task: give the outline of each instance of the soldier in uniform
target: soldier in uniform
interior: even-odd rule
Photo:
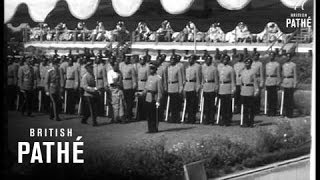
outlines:
[[[266,80],[265,84],[267,93],[267,109],[268,107],[267,115],[270,116],[275,116],[277,112],[278,96],[277,91],[278,87],[280,84],[280,65],[279,63],[275,61],[275,53],[273,52],[271,52],[270,57],[271,55],[270,63],[269,61],[266,65]]]
[[[138,87],[137,91],[140,92],[144,91],[144,90],[146,83],[148,77],[150,73],[149,69],[149,65],[146,64],[147,57],[145,56],[142,58],[140,58],[140,64],[138,64],[137,69],[137,75]],[[137,120],[144,120],[146,119],[146,115],[145,110],[146,110],[144,104],[144,96],[139,96],[138,99],[138,107]]]
[[[145,97],[146,111],[148,123],[148,133],[153,133],[158,132],[158,127],[159,117],[157,112],[160,105],[160,102],[163,91],[162,81],[160,76],[156,74],[157,68],[158,67],[154,64],[156,63],[151,63],[150,66],[150,76],[148,76],[147,82],[146,82],[144,90],[141,94]]]
[[[192,55],[189,59],[189,64],[187,68],[186,69],[186,81],[184,87],[184,95],[186,99],[186,112],[188,115],[188,120],[184,122],[189,123],[195,123],[196,119],[197,106],[198,98],[198,93],[200,89],[200,72],[198,67],[195,63],[196,59],[196,55]]]
[[[126,120],[127,122],[131,120],[133,116],[133,104],[135,92],[136,86],[137,88],[136,74],[135,70],[132,64],[130,64],[130,58],[128,55],[125,59],[125,61],[120,70],[122,74],[123,78],[123,90],[126,107]]]
[[[219,124],[222,125],[229,126],[231,122],[232,118],[232,103],[231,99],[233,94],[234,94],[235,88],[235,82],[234,78],[235,74],[233,68],[228,64],[231,58],[227,55],[225,55],[223,59],[223,64],[222,64],[218,67],[219,79],[219,92],[218,92],[220,100],[221,105],[220,109],[221,121],[219,119]]]
[[[15,67],[13,63],[13,59],[11,58],[9,59],[8,60],[8,68],[7,73],[8,95],[8,105],[9,105],[8,109],[10,110],[14,110],[15,108],[16,89],[17,81],[18,77],[15,71]]]
[[[255,104],[253,103],[254,99],[254,96],[258,95],[259,87],[257,82],[256,73],[251,67],[252,61],[252,59],[248,58],[245,62],[245,68],[241,73],[240,79],[241,85],[241,95],[243,107],[243,123],[242,127],[253,127],[254,122],[255,110],[254,108]]]
[[[97,126],[97,115],[98,107],[99,91],[97,87],[96,88],[96,83],[94,74],[93,70],[93,66],[92,62],[87,62],[87,64],[85,66],[87,72],[84,75],[81,80],[81,83],[84,90],[84,95],[83,95],[85,102],[86,100],[86,105],[83,111],[83,116],[81,122],[83,124],[87,124],[87,121],[91,114],[91,116],[93,124],[93,126]]]
[[[236,114],[240,112],[241,104],[240,98],[241,84],[240,77],[241,79],[241,71],[245,69],[245,63],[243,62],[244,56],[243,54],[239,54],[238,59],[238,63],[237,61],[234,65],[234,69],[236,77],[236,89],[234,99],[235,97],[235,112]]]
[[[97,101],[98,107],[98,114],[99,116],[103,116],[104,114],[104,98],[105,93],[104,93],[108,85],[107,84],[107,74],[106,69],[103,64],[101,56],[97,56],[95,60],[94,73],[95,78],[96,82],[96,86],[98,89],[100,95],[101,95],[99,99],[98,97],[98,103]]]
[[[202,87],[203,91],[204,109],[204,120],[203,124],[215,123],[214,122],[214,117],[216,110],[215,101],[216,95],[217,97],[218,85],[218,73],[217,69],[212,62],[212,57],[208,55],[205,61],[205,62],[202,66]]]
[[[27,111],[27,115],[30,116],[31,116],[32,112],[32,105],[34,86],[35,77],[34,74],[34,70],[31,64],[31,60],[32,59],[28,58],[24,65],[20,68],[19,67],[18,78],[18,82],[20,89],[20,91],[23,96],[24,101],[23,102],[21,108],[22,115],[24,115],[24,112]]]
[[[40,68],[39,66],[40,72],[40,80],[39,87],[39,91],[41,94],[41,105],[43,108],[45,112],[49,113],[50,103],[50,99],[49,97],[45,95],[45,81],[46,75],[49,69],[48,60],[46,57],[43,57],[43,61],[40,64]],[[41,112],[41,109],[40,110]]]
[[[264,77],[263,66],[262,62],[259,61],[260,54],[258,53],[257,52],[254,56],[253,61],[251,67],[255,72],[256,74],[257,80],[259,87],[258,95],[254,97],[254,101],[255,107],[254,105],[255,110],[255,114],[259,114],[260,113],[261,99],[261,90],[264,84]]]
[[[66,102],[66,113],[69,114],[74,114],[75,112],[76,96],[77,90],[79,86],[79,75],[77,71],[76,66],[73,65],[73,58],[71,57],[69,57],[68,62],[68,66],[66,69],[65,89],[67,97]]]
[[[289,118],[292,118],[293,112],[294,103],[293,98],[294,90],[296,87],[297,83],[297,79],[296,64],[290,60],[292,59],[292,53],[287,53],[287,62],[282,65],[282,76],[283,78],[281,86],[282,86],[284,93],[284,101],[283,105],[284,115],[285,116]]]
[[[57,121],[61,121],[60,117],[59,119],[59,114],[61,110],[61,104],[62,106],[61,97],[63,89],[63,84],[64,80],[63,78],[63,74],[58,66],[59,66],[59,61],[57,58],[53,58],[55,59],[52,61],[53,68],[49,69],[46,75],[45,81],[45,85],[46,95],[50,96],[51,101],[50,110],[50,117],[51,121],[53,119]]]
[[[170,61],[171,63],[169,67],[168,68],[168,76],[167,74],[168,80],[168,96],[170,97],[169,110],[170,114],[171,112],[171,117],[169,122],[175,123],[179,122],[180,118],[180,115],[179,115],[181,108],[181,97],[180,99],[183,89],[183,85],[182,72],[180,68],[177,64],[177,61],[175,57],[172,57]]]

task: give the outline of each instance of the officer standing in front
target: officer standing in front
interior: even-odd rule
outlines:
[[[248,58],[245,62],[245,68],[241,73],[240,79],[241,85],[241,102],[243,109],[243,115],[242,113],[243,118],[243,122],[242,127],[253,127],[254,121],[255,112],[254,105],[255,107],[254,101],[254,97],[258,95],[259,87],[257,82],[256,73],[251,67],[252,63],[252,59]]]
[[[222,64],[218,67],[219,79],[219,90],[218,95],[219,93],[220,109],[220,114],[221,122],[219,119],[219,124],[223,126],[229,126],[231,122],[232,118],[232,95],[234,94],[235,90],[235,74],[233,68],[229,65],[230,57],[226,54],[223,58],[223,64]]]
[[[261,61],[259,61],[260,54],[257,51],[254,55],[253,61],[251,67],[256,73],[257,80],[259,87],[259,93],[258,95],[254,97],[254,101],[255,107],[254,105],[255,110],[255,114],[260,114],[261,98],[261,89],[263,88],[264,82],[264,78],[263,65]]]
[[[71,57],[69,57],[68,61],[68,65],[66,69],[65,92],[66,90],[66,113],[69,114],[74,114],[75,112],[76,96],[77,90],[79,86],[79,78],[77,70],[77,67],[73,65],[73,58]]]
[[[275,61],[275,53],[273,52],[271,52],[270,57],[271,55],[270,63],[269,61],[266,65],[266,80],[265,84],[267,93],[267,115],[270,116],[275,116],[277,112],[278,98],[278,92],[277,94],[278,87],[280,84],[280,65],[279,63]]]
[[[297,76],[296,65],[295,63],[291,61],[293,55],[291,53],[287,53],[286,56],[287,56],[286,63],[285,62],[282,66],[282,76],[283,78],[281,86],[282,86],[284,93],[284,102],[283,104],[284,116],[288,118],[292,118],[293,112],[294,103],[293,99],[295,98],[293,97],[294,91],[295,87],[296,89],[297,81]]]
[[[99,92],[100,96],[101,95],[97,102],[98,106],[98,114],[99,116],[103,116],[104,114],[104,101],[105,89],[106,89],[108,85],[107,84],[107,74],[106,69],[102,61],[102,57],[101,56],[97,56],[95,60],[94,73],[95,78],[96,82],[96,87],[98,88]]]
[[[50,118],[51,120],[62,121],[59,117],[59,113],[61,112],[61,107],[62,103],[61,101],[61,97],[63,90],[63,84],[64,80],[63,77],[63,73],[59,67],[59,60],[55,57],[52,62],[53,68],[49,69],[46,75],[45,81],[45,85],[46,95],[50,97],[51,101],[50,110]]]

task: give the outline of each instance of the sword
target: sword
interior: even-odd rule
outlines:
[[[168,121],[169,107],[170,101],[170,97],[168,94],[167,103],[166,110],[166,114],[165,121],[167,122]]]
[[[203,97],[203,90],[201,90],[200,98],[200,106],[199,111],[201,112],[203,107],[201,105],[202,105]]]
[[[202,112],[201,110],[200,119],[200,124],[202,124],[203,120],[204,106],[204,97],[202,97],[201,108]]]
[[[284,99],[284,92],[282,89],[282,91],[281,95],[282,93],[281,98],[281,102],[280,111],[280,115],[283,115],[283,111]]]
[[[156,129],[158,130],[159,121],[158,117],[159,119],[159,111],[158,113],[159,109],[159,104],[156,104]]]
[[[81,110],[82,98],[81,96],[80,98],[78,108],[78,115],[80,115]]]
[[[265,90],[265,95],[264,108],[264,114],[267,114],[267,90]]]
[[[139,100],[138,96],[134,97],[136,98],[135,102],[136,101],[135,111],[136,109],[135,114],[135,119],[138,120],[138,112],[139,114],[138,110],[138,106]]]
[[[219,99],[218,107],[218,111],[216,123],[219,124],[220,114],[221,103],[221,99]]]
[[[109,109],[107,105],[107,94],[105,90],[104,95],[104,105],[106,113],[106,116],[110,115],[109,114],[108,109]]]
[[[18,92],[17,96],[16,109],[17,110],[19,110],[19,103],[20,99],[19,101],[20,97],[20,92]]]
[[[242,127],[243,123],[243,119],[244,113],[243,115],[244,111],[244,108],[242,103],[241,106],[241,120],[240,124]]]
[[[218,96],[216,94],[215,101],[215,106],[217,106],[218,100]]]
[[[232,114],[234,111],[235,99],[233,96],[232,101]]]
[[[67,103],[67,92],[65,89],[64,100],[64,113],[66,113]]]
[[[184,121],[186,108],[186,98],[184,98],[184,101],[183,110],[181,122],[183,123]]]
[[[42,97],[42,91],[40,90],[38,94],[38,101],[39,99],[38,108],[39,113],[41,111]]]

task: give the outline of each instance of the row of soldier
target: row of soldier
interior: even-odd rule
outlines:
[[[39,111],[45,111],[49,113],[51,119],[60,120],[59,114],[62,109],[68,114],[74,114],[78,103],[78,113],[83,115],[82,123],[86,123],[89,116],[92,115],[93,125],[97,125],[96,117],[106,115],[112,118],[112,122],[129,122],[134,119],[139,120],[147,119],[151,122],[150,126],[154,127],[154,122],[165,121],[176,123],[181,122],[194,124],[197,120],[197,114],[200,107],[200,122],[204,124],[217,123],[221,125],[230,125],[233,113],[241,113],[241,125],[252,127],[255,114],[260,114],[261,92],[265,86],[265,114],[272,116],[276,115],[278,110],[277,91],[279,86],[283,87],[280,113],[288,117],[292,117],[293,103],[293,91],[297,83],[297,77],[295,64],[291,62],[292,54],[287,54],[287,61],[281,68],[279,63],[275,60],[276,55],[273,51],[270,55],[270,61],[265,66],[259,61],[260,53],[254,52],[251,56],[247,53],[232,56],[232,61],[237,62],[230,66],[230,57],[226,52],[218,53],[213,57],[206,52],[202,57],[204,64],[197,62],[198,57],[194,55],[184,57],[189,63],[181,62],[182,57],[173,51],[170,61],[166,61],[166,55],[159,51],[155,61],[151,63],[151,57],[148,53],[140,59],[128,54],[122,58],[111,56],[104,58],[100,55],[95,56],[94,62],[87,56],[61,56],[61,59],[56,53],[49,61],[45,56],[41,59],[27,58],[21,60],[9,61],[8,73],[9,103],[11,109],[15,106],[24,114],[31,115],[34,107]],[[154,132],[158,128],[150,128],[149,132]],[[135,114],[132,109],[136,109]]]

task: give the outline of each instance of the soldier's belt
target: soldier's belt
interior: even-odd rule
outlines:
[[[295,78],[292,76],[284,76],[284,78]]]
[[[170,84],[174,84],[179,82],[177,81],[176,81],[167,82]]]
[[[148,90],[147,89],[147,93],[156,94],[157,92],[156,91]]]
[[[247,84],[243,83],[242,82],[242,86],[255,86],[251,83]]]
[[[67,78],[67,80],[74,80],[74,78]]]
[[[205,80],[205,83],[214,83],[216,81],[212,80]]]
[[[125,78],[122,80],[132,80],[132,78]]]
[[[97,78],[97,80],[103,80],[103,78]]]
[[[142,80],[140,80],[138,81],[145,82],[148,80],[144,79]]]
[[[196,80],[186,80],[186,82],[196,82]]]
[[[267,77],[277,77],[277,75],[267,75]]]
[[[220,84],[226,84],[231,83],[231,81],[220,81]]]

